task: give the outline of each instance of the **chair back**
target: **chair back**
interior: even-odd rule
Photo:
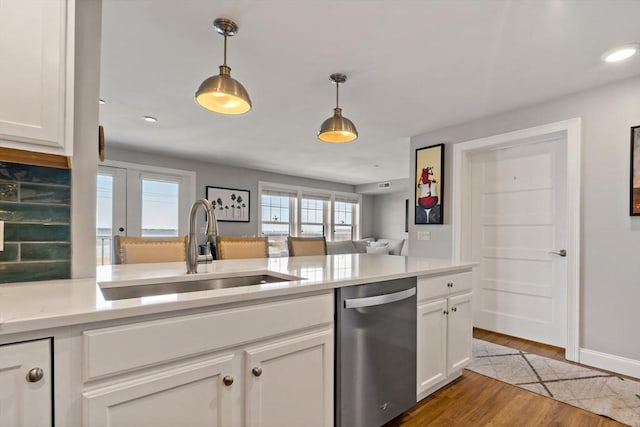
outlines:
[[[327,249],[325,237],[288,237],[288,244],[289,256],[302,256],[323,255],[327,255]]]
[[[266,237],[249,237],[227,236],[217,236],[216,240],[217,246],[217,251],[218,259],[222,260],[229,259],[268,258],[268,242]]]
[[[114,236],[115,250],[115,264],[157,263],[162,262],[174,262],[185,261],[187,236],[171,237],[142,237]]]

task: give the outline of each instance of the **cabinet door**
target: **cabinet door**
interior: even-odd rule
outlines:
[[[446,378],[447,374],[447,366],[446,357],[447,345],[446,341],[447,337],[447,300],[443,299],[432,302],[419,305],[417,315],[417,394],[419,395]]]
[[[175,367],[162,372],[126,381],[83,393],[83,425],[88,427],[125,426],[148,427],[203,426],[229,426],[238,424],[232,419],[233,409],[233,390],[239,386],[240,378],[234,378],[233,384],[225,385],[224,378],[232,375],[233,355],[229,354],[218,358],[180,367]]]
[[[0,426],[5,427],[36,426],[52,426],[52,377],[51,372],[50,339],[0,346]],[[31,370],[41,368],[43,376],[39,381],[37,375],[29,380],[28,373],[37,374]]]
[[[471,293],[467,293],[449,298],[448,335],[448,357],[448,365],[447,369],[449,375],[464,368],[471,361],[472,337],[472,326]]]
[[[72,141],[73,63],[73,0],[1,0],[0,5],[0,58],[4,59],[2,65],[2,78],[0,82],[0,145],[15,148],[59,154],[71,155],[71,147],[65,148],[65,141]]]
[[[270,343],[246,350],[246,384],[245,415],[246,425],[252,427],[275,427],[324,426],[328,427],[333,425],[333,330],[329,329],[324,331],[312,333],[302,336]]]

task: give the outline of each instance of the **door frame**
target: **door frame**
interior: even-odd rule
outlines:
[[[567,162],[566,203],[567,259],[567,325],[566,359],[579,363],[580,311],[580,234],[581,223],[580,219],[581,199],[581,117],[566,120],[453,144],[452,191],[452,257],[455,262],[471,259],[471,220],[472,212],[468,208],[471,204],[471,174],[470,167],[471,155],[481,152],[509,146],[513,146],[554,139],[561,137],[566,138]]]

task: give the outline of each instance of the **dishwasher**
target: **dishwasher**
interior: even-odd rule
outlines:
[[[416,277],[412,277],[336,289],[336,310],[335,427],[376,427],[384,424],[415,405],[416,399]]]

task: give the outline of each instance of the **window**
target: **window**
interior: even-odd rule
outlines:
[[[333,239],[337,241],[344,240],[354,240],[354,231],[355,225],[354,218],[356,217],[357,203],[346,201],[336,201],[334,205],[334,218],[333,222],[334,226]]]
[[[114,177],[109,174],[98,174],[97,179],[97,194],[96,227],[97,246],[96,244],[97,265],[111,264],[111,242],[113,234],[113,197]]]
[[[301,200],[300,227],[299,235],[303,237],[320,237],[325,235],[326,211],[327,213],[328,202],[319,198],[307,198],[303,197]]]
[[[290,234],[291,213],[293,209],[292,205],[294,200],[291,194],[272,191],[264,191],[261,195],[261,233],[267,237],[269,242],[269,256],[280,256],[287,253],[287,238]]]
[[[324,236],[328,240],[346,240],[358,238],[359,234],[358,226],[359,222],[358,208],[360,201],[360,196],[352,193],[339,193],[309,188],[300,188],[286,185],[259,182],[259,187],[261,206],[261,233],[269,238],[270,256],[287,255],[286,239],[289,235],[293,236],[314,237]]]
[[[179,203],[179,182],[164,181],[149,179],[142,179],[142,227],[141,234],[146,237],[163,236],[178,236],[179,222],[178,224],[179,211],[178,207]]]

